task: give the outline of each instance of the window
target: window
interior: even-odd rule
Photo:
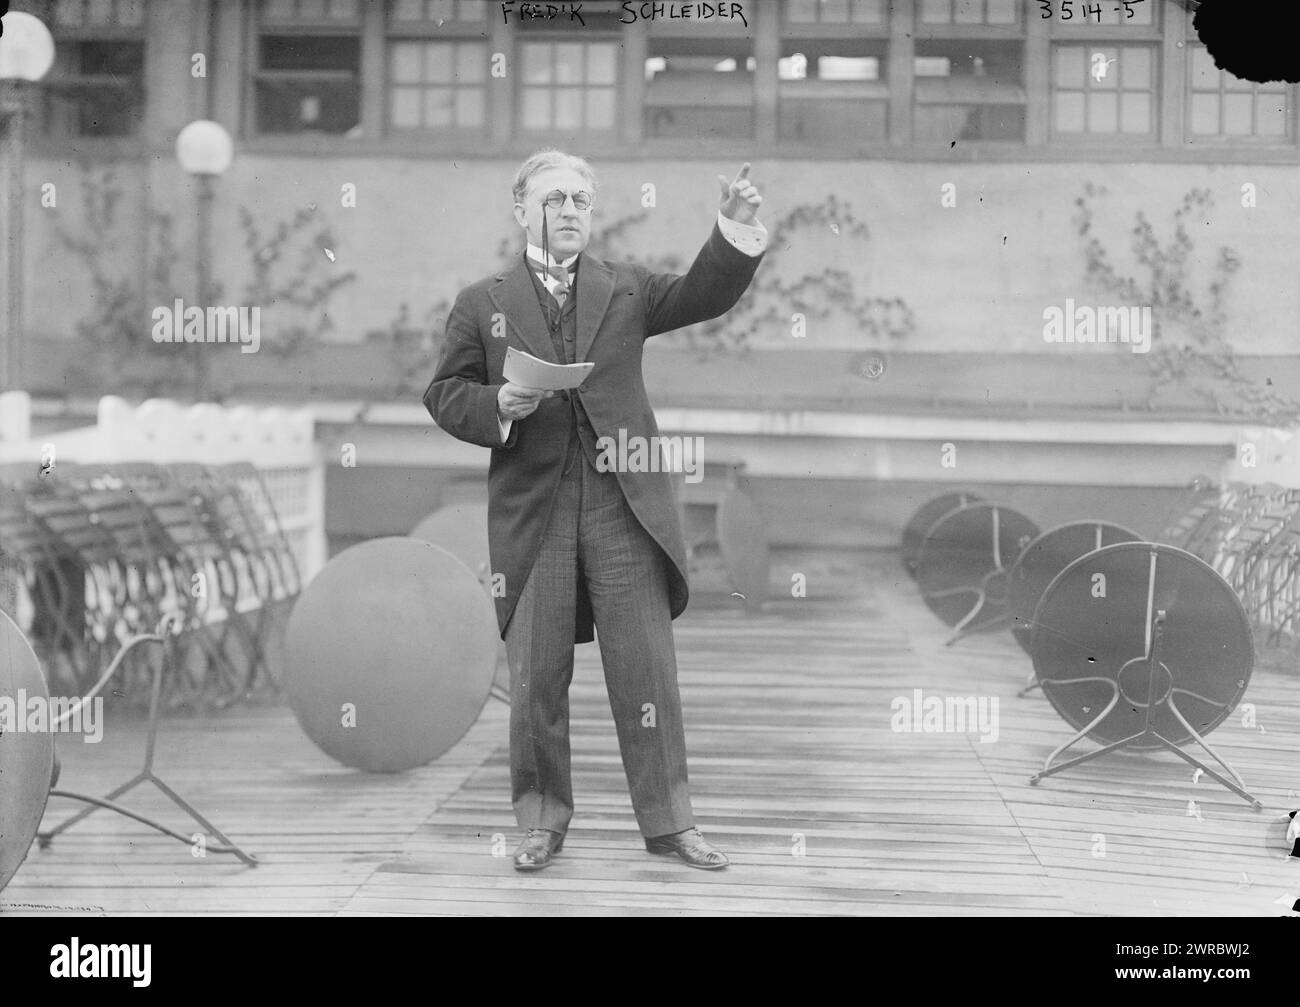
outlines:
[[[921,39],[916,42],[914,66],[915,84],[914,141],[921,144],[950,143],[955,140],[1025,142],[1026,94],[1023,85],[1024,44],[1019,41],[960,41]]]
[[[786,0],[785,9],[787,21],[793,23],[851,24],[866,24],[879,25],[885,22],[885,0]]]
[[[255,74],[255,130],[267,134],[315,133],[342,134],[358,128],[360,113],[360,10],[358,0],[266,0],[262,7],[257,44],[257,70]]]
[[[1204,45],[1188,45],[1190,56],[1188,64],[1189,98],[1186,135],[1189,141],[1212,138],[1255,138],[1263,140],[1285,141],[1289,138],[1293,88],[1285,82],[1258,83],[1240,79],[1218,68]]]
[[[418,131],[482,135],[487,127],[489,66],[491,56],[487,42],[483,40],[487,7],[479,0],[399,0],[389,8],[387,123],[391,131]]]
[[[879,40],[842,38],[785,40],[778,65],[779,87],[778,129],[780,139],[818,146],[838,146],[867,142],[882,142],[887,138],[888,89],[884,79],[886,43]]]
[[[1107,136],[1154,139],[1155,52],[1153,47],[1145,45],[1058,45],[1053,46],[1052,99],[1053,130],[1057,136]]]
[[[467,129],[481,131],[486,121],[487,46],[481,43],[458,41],[436,42],[404,42],[394,42],[389,49],[390,98],[389,105],[389,125],[395,129]]]
[[[142,0],[59,0],[52,8],[52,27],[55,40],[56,61],[45,88],[44,129],[52,135],[90,137],[126,137],[138,134],[144,113],[144,8]]]
[[[919,12],[918,21],[923,25],[1017,25],[1021,23],[1020,0],[918,0]]]
[[[407,23],[441,25],[448,23],[459,24],[480,24],[484,22],[487,14],[487,3],[483,0],[395,0],[391,8],[391,21],[396,24]]]
[[[57,0],[54,7],[54,23],[56,28],[117,27],[139,27],[143,25],[144,0]]]
[[[745,39],[651,37],[647,56],[643,130],[646,137],[711,137],[750,138],[754,132],[753,96],[754,62],[751,43]]]
[[[575,133],[611,133],[616,126],[618,42],[612,41],[528,41],[520,41],[521,85],[517,106],[518,127],[521,132],[554,130]]]

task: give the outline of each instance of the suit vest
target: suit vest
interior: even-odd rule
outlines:
[[[557,308],[556,301],[530,267],[528,273],[532,280],[557,358],[565,364],[576,363],[576,341],[577,329],[576,300],[578,295],[576,277],[562,308]],[[595,467],[600,453],[596,443],[597,435],[576,392],[559,392],[559,396],[568,401],[570,408],[570,422],[577,435],[564,464],[567,469],[579,444],[589,462]]]

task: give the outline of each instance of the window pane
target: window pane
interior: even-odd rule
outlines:
[[[1122,131],[1126,133],[1139,134],[1145,134],[1151,132],[1151,97],[1150,92],[1124,93],[1121,98],[1122,126]]]
[[[848,0],[822,0],[821,11],[821,21],[826,22],[844,23],[848,21]]]
[[[551,71],[551,60],[550,45],[543,43],[525,43],[523,47],[523,79],[526,84],[535,84],[550,83],[552,78]]]
[[[325,5],[324,0],[298,0],[298,16],[305,19],[322,19],[325,15]]]
[[[555,107],[554,124],[555,128],[562,130],[577,130],[582,128],[583,92],[582,88],[557,88],[554,92]]]
[[[88,0],[86,7],[86,20],[89,25],[107,25],[112,23],[113,11],[112,0]]]
[[[787,0],[786,6],[787,20],[794,22],[811,22],[816,20],[816,0]]]
[[[392,10],[392,19],[396,21],[413,21],[422,19],[424,10],[423,0],[396,0]]]
[[[1213,135],[1218,134],[1220,129],[1219,118],[1219,108],[1220,100],[1217,93],[1204,92],[1192,94],[1191,110],[1192,132],[1197,135]]]
[[[1218,90],[1220,73],[1207,49],[1202,46],[1194,46],[1192,53],[1192,88],[1199,90]]]
[[[1016,23],[1018,19],[1017,0],[988,0],[988,24],[1009,24]]]
[[[556,82],[562,84],[575,84],[583,82],[583,45],[579,43],[558,43],[553,48],[554,56],[555,78]]]
[[[1078,88],[1082,86],[1085,79],[1085,64],[1084,49],[1076,46],[1064,46],[1055,48],[1056,68],[1055,81],[1058,86]]]
[[[1056,128],[1059,132],[1070,133],[1078,133],[1083,131],[1085,106],[1084,95],[1080,92],[1058,92],[1055,97],[1056,117]]]
[[[1139,2],[1130,2],[1127,9],[1121,4],[1121,9],[1117,15],[1123,25],[1152,25],[1154,18],[1154,9],[1157,0],[1139,0]],[[1127,10],[1132,10],[1133,17],[1129,18]]]
[[[485,0],[459,0],[457,7],[457,16],[460,21],[467,22],[483,21],[487,5]]]
[[[612,129],[615,121],[615,93],[613,89],[607,88],[591,88],[586,91],[587,103],[587,127],[594,129]]]
[[[1283,137],[1287,134],[1286,121],[1286,99],[1284,95],[1272,94],[1260,94],[1256,99],[1256,134],[1260,136]]]
[[[55,10],[54,19],[57,25],[72,27],[81,25],[83,13],[82,6],[82,0],[58,0]]]
[[[486,52],[484,47],[478,44],[470,43],[460,43],[457,47],[457,80],[462,83],[478,83],[484,81],[486,72],[485,60]]]
[[[534,130],[548,128],[550,124],[550,90],[529,89],[523,92],[521,128]]]
[[[400,128],[415,128],[420,125],[421,107],[421,92],[415,88],[404,87],[393,89],[390,110],[391,121],[394,126]]]
[[[424,54],[420,45],[415,43],[394,43],[390,50],[390,66],[391,78],[394,83],[412,83],[419,82],[421,78],[421,66]]]
[[[144,0],[118,0],[118,21],[121,25],[134,27],[143,24],[144,14]]]
[[[830,56],[817,58],[817,77],[823,80],[850,80],[873,81],[879,80],[879,60],[875,57],[843,57]]]
[[[425,80],[430,82],[445,83],[451,83],[454,79],[452,60],[453,52],[453,45],[449,43],[429,43],[424,45],[425,57]]]
[[[983,0],[956,0],[956,22],[960,24],[977,24],[983,22]]]
[[[329,15],[331,19],[348,20],[355,20],[357,13],[357,0],[330,0],[329,5]]]
[[[858,23],[880,24],[883,20],[882,0],[854,0],[853,9],[853,21]]]
[[[616,80],[616,47],[611,44],[596,43],[588,45],[588,65],[587,82],[595,84],[614,84]]]
[[[927,23],[949,23],[951,19],[951,0],[922,0],[921,13],[921,21]]]
[[[459,127],[481,127],[485,121],[485,99],[484,92],[478,88],[459,88],[456,92],[456,122]]]
[[[1150,90],[1153,82],[1152,51],[1145,47],[1126,47],[1118,52],[1120,62],[1112,66],[1112,70],[1117,66],[1120,70],[1119,76],[1125,90]]]
[[[431,88],[425,91],[424,123],[425,127],[448,127],[453,125],[454,92],[448,88]]]
[[[435,22],[453,20],[455,16],[455,5],[453,0],[428,0],[425,4],[425,19]]]
[[[1252,119],[1254,103],[1254,97],[1249,94],[1232,93],[1224,95],[1224,133],[1228,135],[1250,135],[1252,131]]]
[[[1118,133],[1118,95],[1094,92],[1088,96],[1088,105],[1087,126],[1088,132],[1101,133]]]
[[[830,147],[841,147],[847,142],[881,142],[886,136],[887,106],[885,102],[853,100],[837,101],[786,100],[781,102],[779,117],[779,138],[784,141],[792,141]]]
[[[1094,47],[1089,50],[1089,73],[1090,81],[1089,86],[1094,89],[1107,90],[1114,90],[1118,88],[1121,74],[1118,64],[1119,50],[1107,47]],[[1104,60],[1106,65],[1104,73],[1099,67]]]

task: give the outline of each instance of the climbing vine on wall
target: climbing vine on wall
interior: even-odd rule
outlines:
[[[72,361],[72,385],[99,390],[110,384],[118,391],[177,397],[180,389],[205,398],[221,399],[232,391],[216,374],[203,389],[198,388],[193,346],[159,345],[153,341],[151,314],[156,306],[170,307],[177,296],[193,304],[187,257],[178,250],[172,215],[146,208],[143,224],[126,223],[120,211],[125,194],[112,168],[95,169],[81,165],[85,206],[76,232],[59,222],[57,233],[61,246],[83,265],[90,280],[90,308],[74,329],[89,352]],[[336,291],[355,280],[355,272],[334,269],[324,250],[337,248],[332,231],[314,207],[301,208],[288,218],[266,226],[244,206],[237,213],[248,264],[238,304],[285,311],[265,312],[273,327],[261,333],[259,352],[277,356],[297,355],[319,342],[332,329],[329,308]],[[122,267],[122,249],[134,238],[150,250],[143,273]],[[214,277],[209,294],[214,306],[224,303],[226,286],[219,275]],[[196,349],[214,355],[210,347]]]
[[[1227,336],[1228,323],[1225,305],[1232,281],[1242,264],[1235,250],[1222,245],[1210,257],[1197,250],[1190,227],[1211,217],[1215,201],[1209,189],[1195,188],[1185,193],[1173,214],[1171,237],[1163,241],[1146,212],[1138,210],[1129,238],[1135,268],[1130,274],[1117,267],[1097,230],[1094,204],[1107,190],[1089,182],[1076,202],[1075,225],[1083,244],[1087,282],[1111,295],[1117,302],[1152,307],[1152,342],[1145,359],[1149,368],[1148,407],[1155,410],[1162,395],[1182,386],[1216,413],[1285,427],[1300,421],[1300,401],[1246,374]],[[1208,279],[1198,280],[1194,274],[1208,271]]]
[[[847,268],[815,272],[788,268],[783,260],[793,236],[811,231],[837,243],[839,261],[854,262],[857,247],[869,240],[869,229],[853,213],[851,207],[832,194],[821,201],[797,205],[778,217],[764,222],[769,234],[768,252],[753,282],[741,301],[728,314],[670,335],[703,356],[746,352],[763,330],[789,335],[796,313],[810,321],[828,318],[838,310],[853,320],[855,338],[872,347],[896,346],[915,330],[914,311],[903,299],[861,296],[854,275]],[[367,335],[382,344],[393,362],[396,390],[399,395],[424,390],[442,342],[454,292],[450,291],[414,319],[407,304],[400,305],[397,316],[384,327]],[[634,262],[656,272],[685,273],[691,262],[677,254],[646,255],[638,234],[650,214],[643,209],[594,227],[588,251],[597,258]],[[519,236],[514,232],[501,239],[496,250],[497,270],[511,267],[518,252]]]

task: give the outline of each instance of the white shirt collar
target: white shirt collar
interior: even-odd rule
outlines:
[[[528,242],[526,248],[526,255],[536,262],[545,264],[545,260],[543,256],[543,251],[540,247]],[[551,264],[557,264],[567,269],[575,262],[581,253],[576,253],[565,260],[558,260],[552,252],[550,259]]]

